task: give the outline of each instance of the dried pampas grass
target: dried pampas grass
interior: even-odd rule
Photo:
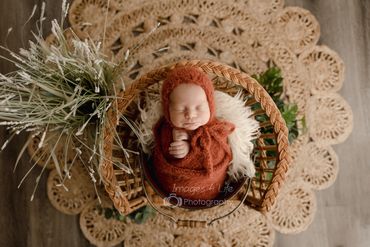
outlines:
[[[108,59],[102,52],[102,43],[89,40],[80,40],[76,34],[70,32],[71,38],[67,39],[62,26],[55,20],[51,20],[53,41],[50,45],[43,37],[42,31],[42,24],[45,19],[44,14],[45,6],[44,2],[41,7],[41,15],[39,20],[38,33],[34,35],[34,41],[29,41],[29,49],[21,49],[18,54],[2,46],[0,48],[8,52],[10,57],[0,56],[18,69],[10,74],[0,74],[0,125],[5,126],[13,133],[10,138],[3,143],[1,150],[5,148],[13,136],[23,132],[29,132],[32,138],[37,136],[41,139],[38,148],[42,150],[45,145],[51,146],[46,163],[53,161],[63,182],[68,175],[72,165],[66,165],[67,158],[58,161],[55,147],[59,145],[65,147],[64,157],[72,147],[78,157],[84,164],[94,184],[101,179],[98,167],[104,158],[102,148],[104,139],[103,130],[107,116],[107,111],[117,99],[117,91],[124,90],[125,83],[121,78],[122,73],[127,69],[127,60],[130,53],[128,49],[125,58],[118,64]],[[118,161],[112,161],[114,165],[128,172],[132,172],[129,163],[125,164]],[[68,4],[63,0],[61,19],[60,23],[63,23],[68,11]],[[48,143],[49,139],[45,138],[50,132],[59,133],[53,143]],[[115,139],[125,154],[130,153],[121,144],[118,133],[114,133]],[[36,179],[35,192],[46,164]],[[16,162],[27,148],[24,146]],[[36,5],[29,19],[33,17],[36,9]],[[131,121],[122,115],[121,119],[125,121]],[[135,44],[133,50],[137,49],[140,44]],[[132,126],[134,133],[139,132]],[[28,175],[30,170],[21,181]]]

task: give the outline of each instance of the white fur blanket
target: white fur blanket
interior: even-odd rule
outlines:
[[[258,137],[259,133],[259,123],[251,116],[252,112],[249,107],[245,107],[245,101],[242,94],[239,93],[233,97],[225,93],[219,91],[215,91],[216,118],[227,120],[236,126],[235,130],[229,135],[228,140],[232,151],[233,157],[232,163],[228,170],[228,174],[232,179],[236,180],[242,176],[254,177],[255,173],[255,168],[251,156],[253,149],[253,145],[252,140]],[[163,114],[162,111],[160,99],[160,94],[149,97],[146,97],[146,104],[144,108],[139,108],[141,113],[140,116],[141,121],[138,124],[141,134],[141,138],[139,138],[144,152],[150,154],[154,144],[153,127]]]

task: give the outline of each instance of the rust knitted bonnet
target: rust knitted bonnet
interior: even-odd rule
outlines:
[[[194,84],[201,87],[204,91],[206,95],[208,101],[210,112],[210,118],[209,122],[213,120],[215,116],[214,90],[212,81],[209,78],[207,74],[194,67],[178,67],[169,72],[166,79],[163,83],[161,97],[162,95],[162,103],[164,114],[164,116],[169,123],[171,123],[169,113],[169,101],[170,95],[175,88],[181,84],[187,83],[190,84]]]

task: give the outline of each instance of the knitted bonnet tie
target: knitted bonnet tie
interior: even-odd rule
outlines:
[[[223,137],[228,136],[234,128],[230,123],[226,127],[224,122],[220,123],[221,122],[213,122],[203,128],[199,128],[194,135],[192,139],[192,145],[190,146],[200,145],[204,152],[205,157],[204,161],[203,166],[206,170],[207,176],[212,176],[214,169],[215,162],[213,158],[212,151],[216,152],[220,151],[216,149],[214,150],[211,149],[211,144],[212,140],[216,140],[220,146],[224,151],[229,158],[232,155],[229,146],[225,142]]]

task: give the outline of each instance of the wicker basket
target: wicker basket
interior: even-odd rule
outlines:
[[[253,179],[245,203],[254,208],[263,212],[269,211],[275,200],[289,166],[290,158],[287,151],[288,147],[288,131],[279,111],[272,99],[258,82],[246,74],[236,69],[220,63],[206,60],[183,61],[156,69],[151,71],[132,83],[125,91],[121,92],[116,103],[109,109],[104,131],[103,155],[104,159],[100,166],[100,170],[106,190],[118,211],[124,214],[128,214],[148,203],[148,199],[144,192],[143,185],[143,178],[140,169],[140,160],[138,156],[132,155],[128,158],[134,172],[130,174],[112,165],[112,161],[127,162],[127,158],[115,143],[112,129],[117,129],[124,146],[134,150],[138,150],[138,140],[126,123],[118,121],[123,113],[131,119],[138,117],[137,101],[139,97],[143,98],[145,90],[163,80],[170,70],[178,66],[194,66],[208,73],[214,83],[215,89],[233,95],[242,90],[248,99],[246,105],[251,106],[255,117],[260,123],[261,135],[256,141],[254,152],[255,165],[257,174]],[[147,187],[146,191],[153,194],[156,192]],[[157,200],[158,204],[162,200]]]

